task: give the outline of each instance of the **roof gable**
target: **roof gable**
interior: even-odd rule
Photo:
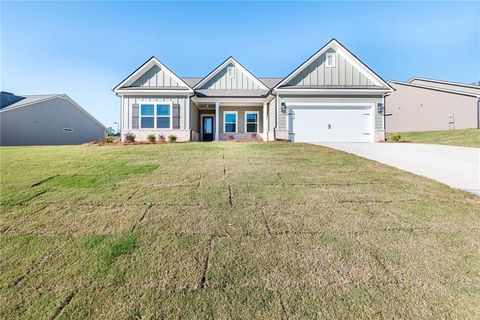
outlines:
[[[393,90],[387,83],[337,41],[333,39],[298,67],[278,84],[274,88],[329,88],[333,87],[344,88],[383,88]],[[326,57],[328,52],[334,54],[334,66],[330,67],[326,67]]]
[[[149,89],[147,88],[158,89],[180,89],[191,90],[189,85],[154,57],[152,57],[131,74],[118,85],[114,89],[115,92],[131,88],[142,88]]]
[[[407,81],[409,83],[419,85],[435,87],[444,89],[449,90],[464,92],[480,95],[480,86],[466,84],[448,81],[439,80],[424,78],[417,77],[413,77]]]
[[[195,85],[194,89],[236,90],[266,90],[270,89],[232,57],[229,57],[198,83]],[[229,68],[233,68],[233,74],[229,76],[227,73]]]

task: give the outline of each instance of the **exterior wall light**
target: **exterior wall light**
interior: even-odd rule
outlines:
[[[281,103],[281,111],[282,113],[286,113],[286,104],[285,103]]]
[[[383,115],[384,113],[384,105],[382,103],[378,103],[377,106],[377,110],[378,114]]]

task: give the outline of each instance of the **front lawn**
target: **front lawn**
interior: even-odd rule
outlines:
[[[480,313],[480,202],[477,197],[426,179],[352,155],[319,146],[283,143],[188,143],[184,144],[98,147],[34,147],[1,149],[0,277],[0,319],[142,319],[146,318],[243,319],[262,318],[266,319],[351,318],[397,319],[440,318],[475,319]]]
[[[416,143],[437,144],[480,148],[480,129],[459,129],[457,130],[434,131],[420,132],[399,133],[401,140]],[[395,133],[391,133],[387,135],[387,139],[393,135],[397,135]]]

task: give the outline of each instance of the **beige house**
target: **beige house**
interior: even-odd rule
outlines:
[[[392,81],[388,83],[396,90],[385,98],[385,110],[386,115],[385,120],[386,128],[387,132],[435,131],[440,130],[457,129],[480,128],[480,86],[428,79],[415,77],[406,82]]]
[[[137,140],[145,140],[148,134],[168,136],[176,134],[178,141],[245,140],[287,140],[299,142],[372,142],[384,140],[385,135],[384,120],[384,95],[394,91],[386,82],[337,41],[333,39],[284,78],[265,78],[257,77],[234,58],[229,57],[204,77],[180,77],[153,56],[112,90],[120,97],[122,139],[126,133],[133,133]]]

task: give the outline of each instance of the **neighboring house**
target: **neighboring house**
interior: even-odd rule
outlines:
[[[269,141],[278,139],[304,142],[327,141],[371,142],[384,140],[385,135],[383,110],[384,94],[394,91],[389,85],[337,41],[333,39],[284,78],[258,78],[231,56],[203,78],[179,77],[153,56],[112,90],[121,98],[121,126],[122,138],[126,132],[135,133],[137,140],[145,140],[148,134],[168,136],[173,133],[180,141],[241,140],[260,140]]]
[[[389,84],[396,90],[387,96],[385,105],[386,111],[386,131],[393,132],[430,131],[454,129],[480,128],[480,106],[479,102],[480,94],[480,86],[462,84],[458,83],[414,77],[407,82],[389,81]]]
[[[49,145],[58,145],[79,144],[97,140],[104,137],[106,127],[66,95],[62,94],[54,95],[39,95],[17,96],[11,93],[1,91],[0,116],[1,132],[0,137],[1,145],[6,146]]]

